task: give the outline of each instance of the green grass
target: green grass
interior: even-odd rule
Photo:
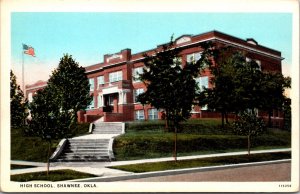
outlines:
[[[53,170],[55,171],[50,171],[48,176],[47,177],[46,171],[30,173],[21,174],[15,175],[11,175],[11,181],[22,182],[24,182],[36,180],[57,181],[70,180],[74,179],[78,179],[96,177],[96,176],[91,174],[78,172],[77,171],[69,170]]]
[[[28,137],[24,135],[22,129],[11,129],[11,159],[14,160],[34,161],[41,162],[46,162],[47,160],[48,148],[49,146],[47,141],[43,141],[41,138],[37,137]],[[59,140],[53,140],[52,142],[51,149],[51,153],[55,152],[56,146],[59,142]]]
[[[35,168],[36,166],[27,165],[23,165],[11,164],[11,169],[22,169],[31,168]]]
[[[179,169],[190,168],[201,167],[212,166],[223,165],[234,164],[254,162],[267,161],[283,159],[291,159],[291,152],[279,152],[277,153],[250,154],[250,156],[246,155],[232,156],[228,156],[208,158],[188,160],[183,160],[175,162],[175,161],[148,163],[128,165],[115,166],[110,168],[138,173],[146,172],[159,171]]]
[[[89,124],[91,123],[80,123],[71,128],[70,132],[68,133],[68,137],[74,137],[88,134],[89,128]]]
[[[178,156],[183,156],[203,154],[218,153],[237,151],[243,151],[247,150],[247,138],[244,136],[240,136],[233,134],[229,125],[224,129],[222,129],[219,120],[211,119],[200,119],[198,120],[190,120],[182,125],[183,130],[178,135],[177,145],[178,151]],[[165,132],[164,127],[164,121],[148,122],[137,122],[127,123],[126,133],[120,136],[115,139],[113,147],[116,160],[127,160],[164,157],[170,157],[173,155],[174,145],[174,133],[170,132]],[[268,129],[265,133],[260,135],[252,140],[251,150],[263,149],[288,148],[291,146],[291,132],[277,129]]]
[[[226,129],[228,128],[226,126],[225,129],[222,129],[220,119],[192,119],[185,122],[182,122],[180,126],[179,132],[181,133],[196,134],[232,134],[232,131]],[[126,133],[141,131],[147,131],[151,130],[164,132],[165,130],[165,121],[160,120],[157,120],[153,121],[140,121],[130,122],[126,123]]]
[[[34,161],[39,162],[47,162],[48,149],[49,145],[48,142],[38,137],[30,137],[25,135],[23,129],[19,128],[11,128],[11,159],[14,160]],[[88,123],[83,123],[85,124],[80,124],[76,126],[70,131],[69,135],[70,137],[75,136],[86,134],[88,133],[89,125]],[[51,154],[54,152],[60,140],[56,139],[51,142]]]

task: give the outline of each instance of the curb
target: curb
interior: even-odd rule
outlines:
[[[246,163],[238,164],[223,165],[217,166],[202,167],[183,169],[174,170],[158,171],[154,172],[138,173],[134,173],[127,175],[108,177],[98,177],[94,178],[82,179],[70,180],[70,182],[109,182],[126,180],[131,179],[136,179],[153,177],[160,176],[175,175],[188,173],[197,172],[201,172],[219,170],[234,168],[254,166],[264,165],[273,164],[284,163],[291,162],[291,159],[283,159],[281,160],[277,160],[261,162]]]

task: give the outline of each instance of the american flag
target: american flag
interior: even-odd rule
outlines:
[[[35,57],[35,55],[34,48],[25,44],[23,44],[23,49],[24,53],[32,56]]]

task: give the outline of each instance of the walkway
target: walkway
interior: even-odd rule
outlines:
[[[146,159],[142,160],[123,161],[107,162],[56,162],[50,164],[50,170],[66,169],[70,169],[78,171],[92,174],[103,177],[111,177],[127,175],[133,174],[134,173],[111,169],[105,167],[113,166],[131,164],[145,163],[165,161],[171,161],[175,159],[172,157],[167,158]],[[17,169],[11,170],[11,175],[33,172],[46,171],[47,163],[34,162],[22,161],[16,161],[12,160],[10,164],[29,165],[36,166],[35,168]],[[229,156],[247,154],[247,151],[242,152],[222,153],[192,156],[178,157],[178,160],[194,159],[199,158]],[[260,153],[265,153],[285,151],[292,151],[288,148],[286,149],[278,149],[266,150],[252,151],[251,154]]]

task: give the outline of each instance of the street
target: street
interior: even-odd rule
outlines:
[[[202,172],[188,173],[184,174],[163,176],[137,179],[126,180],[121,182],[201,182],[199,181],[208,182],[212,181],[217,182],[247,182],[256,181],[260,182],[279,181],[291,181],[291,162],[285,162],[283,163],[273,164],[254,166],[233,168],[227,169],[210,171]]]

